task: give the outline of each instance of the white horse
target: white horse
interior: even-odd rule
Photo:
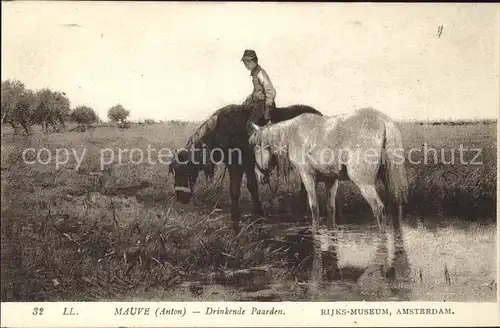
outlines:
[[[386,207],[377,193],[375,185],[377,178],[381,178],[387,190],[398,206],[398,215],[402,217],[402,206],[407,202],[408,190],[408,183],[404,163],[402,139],[400,130],[388,116],[372,108],[362,108],[349,115],[340,115],[331,117],[306,114],[300,115],[290,120],[262,127],[253,124],[254,131],[248,140],[254,150],[256,162],[255,171],[261,183],[267,181],[273,168],[278,162],[277,157],[283,157],[290,162],[299,175],[306,189],[311,213],[313,230],[318,228],[320,218],[316,186],[318,182],[325,182],[328,193],[328,212],[329,220],[335,227],[335,199],[339,180],[352,180],[371,207],[381,233],[385,233],[387,225],[386,216]]]

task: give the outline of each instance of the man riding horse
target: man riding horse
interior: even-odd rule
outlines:
[[[258,190],[258,182],[254,171],[255,161],[252,149],[247,141],[253,129],[252,124],[265,125],[270,122],[274,123],[284,121],[305,113],[310,113],[322,116],[320,112],[311,106],[299,104],[285,107],[276,107],[274,101],[276,93],[267,73],[259,66],[257,56],[253,50],[245,50],[241,60],[250,71],[254,87],[253,92],[242,105],[231,104],[218,109],[196,129],[183,148],[177,149],[169,167],[169,172],[174,175],[174,187],[177,200],[185,204],[191,201],[193,196],[198,174],[202,171],[208,176],[213,176],[215,167],[212,162],[206,163],[202,160],[203,156],[203,149],[211,150],[218,149],[215,155],[219,156],[228,169],[229,177],[229,192],[231,199],[231,216],[235,231],[239,231],[240,211],[239,201],[242,176],[246,175],[247,188],[251,196],[253,205],[252,213],[256,216],[263,216],[263,211]],[[305,206],[306,189],[301,182],[301,197]],[[240,159],[236,154],[241,154]]]
[[[270,123],[271,115],[271,111],[276,107],[275,103],[276,91],[267,73],[259,64],[257,55],[255,51],[247,49],[245,50],[241,60],[242,60],[245,66],[251,73],[253,87],[253,91],[246,99],[243,104],[243,106],[251,109],[252,113],[248,123],[248,130],[251,131],[251,123],[254,123],[258,125],[265,125]]]

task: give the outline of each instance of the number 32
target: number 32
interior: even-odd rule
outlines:
[[[43,315],[44,308],[43,310],[43,308],[39,308],[35,307],[33,310],[32,315]]]

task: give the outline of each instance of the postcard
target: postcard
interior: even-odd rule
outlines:
[[[499,100],[499,54],[500,8],[497,4],[406,3],[96,2],[2,2],[1,167],[1,327],[176,327],[495,326],[500,324],[498,297],[498,248],[497,155]]]

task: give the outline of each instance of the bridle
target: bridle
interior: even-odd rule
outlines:
[[[175,185],[175,181],[174,184],[174,191],[178,191],[190,194],[193,194],[193,186],[194,184],[192,180],[191,176],[188,175],[186,178],[187,182],[187,186],[185,186]],[[175,172],[174,173],[175,175]]]
[[[272,172],[272,170],[268,168],[264,168],[256,161],[254,162],[255,166],[260,173],[268,178],[267,180],[267,184],[272,192],[272,193],[276,193],[278,189],[279,183],[277,186],[273,191],[273,189],[270,183],[270,179],[269,178]],[[261,163],[262,161],[262,150],[260,153],[261,159]],[[270,168],[272,159],[271,159],[269,165],[268,165]],[[262,145],[260,145],[261,150],[262,149]]]
[[[193,194],[192,187],[191,177],[187,177],[187,182],[188,186],[180,186],[178,185],[174,186],[174,190],[177,191],[185,192],[186,193]]]
[[[196,178],[193,179],[190,172],[187,172],[187,174],[184,172],[185,173],[187,186],[177,185],[176,186],[174,181],[174,189],[177,193],[177,191],[187,193],[193,195],[194,193],[194,187],[196,179]],[[196,175],[198,174],[201,169],[197,167],[193,167],[196,171]],[[176,173],[174,168],[171,169],[175,176]]]
[[[270,176],[272,171],[271,170],[267,168],[267,169],[261,167],[257,161],[255,162],[255,166],[261,174],[262,174],[269,177]]]
[[[261,174],[262,174],[269,177],[271,173],[271,170],[268,168],[263,168],[255,159],[255,166]],[[263,160],[262,149],[264,148],[262,145],[262,143],[260,143],[259,148],[261,149],[260,154],[261,163]],[[268,166],[270,166],[269,164]]]

